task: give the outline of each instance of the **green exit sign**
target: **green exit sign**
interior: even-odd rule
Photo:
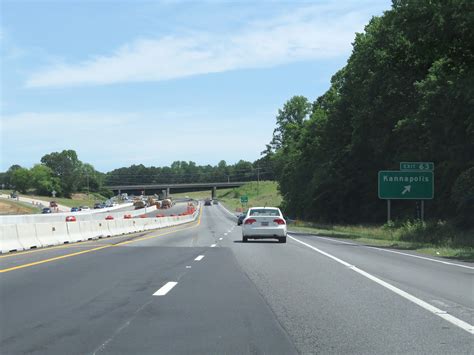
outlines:
[[[241,203],[248,203],[248,196],[241,196],[240,199]]]
[[[434,169],[434,163],[432,162],[400,162],[400,170],[403,171],[433,171]]]
[[[378,176],[378,195],[380,199],[433,199],[434,195],[434,176],[432,171],[379,171]]]

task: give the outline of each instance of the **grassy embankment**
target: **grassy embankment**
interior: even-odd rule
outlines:
[[[275,182],[267,181],[262,181],[259,183],[255,182],[251,182],[239,188],[223,189],[217,189],[217,199],[227,207],[230,211],[235,211],[239,208],[246,208],[255,206],[279,206],[281,202],[281,197],[277,190],[277,185]],[[203,199],[211,197],[211,191],[203,191],[191,192],[172,194],[173,197],[183,197],[187,196],[196,199]],[[240,197],[245,195],[248,196],[248,206],[241,206]]]
[[[46,201],[45,206],[49,206],[49,202],[53,200],[62,205],[70,207],[88,206],[92,208],[95,202],[100,202],[104,201],[108,198],[96,193],[90,193],[89,195],[82,193],[77,194],[73,194],[71,198],[55,198],[44,196],[40,196],[32,194],[19,194],[20,198],[21,197],[36,199]],[[0,194],[10,194],[12,190],[0,190]]]
[[[0,199],[0,215],[8,215],[29,214],[40,213],[41,211],[40,209],[31,205],[27,203],[12,200]]]
[[[435,223],[405,222],[390,226],[360,225],[326,225],[306,222],[298,220],[288,226],[291,231],[310,233],[324,236],[347,239],[366,245],[406,250],[413,250],[420,253],[469,261],[474,261],[474,249],[472,245],[474,238],[474,231],[461,231],[446,223]],[[273,182],[260,182],[258,194],[256,181],[238,188],[217,190],[217,198],[232,211],[241,206],[239,197],[246,194],[249,198],[249,206],[278,206],[281,202],[281,197],[277,190],[277,184]],[[197,199],[203,199],[210,196],[210,191],[202,191],[174,194],[174,198],[187,196]],[[443,242],[434,242],[439,240]]]

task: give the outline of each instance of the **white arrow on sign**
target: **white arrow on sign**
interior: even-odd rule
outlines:
[[[402,191],[402,195],[403,195],[408,192],[410,192],[411,188],[411,185],[406,185],[408,186],[404,186],[404,190]]]

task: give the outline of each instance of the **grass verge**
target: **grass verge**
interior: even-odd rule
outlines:
[[[40,209],[29,204],[24,202],[2,199],[0,201],[0,215],[28,214],[39,213],[42,211]]]
[[[474,262],[474,248],[471,246],[458,245],[456,240],[464,240],[470,236],[474,238],[474,234],[471,235],[472,231],[461,232],[457,231],[453,232],[452,227],[438,227],[438,233],[446,233],[449,237],[449,233],[445,229],[451,229],[451,239],[446,237],[443,243],[432,243],[425,241],[417,241],[414,236],[415,232],[409,229],[405,226],[388,228],[385,226],[361,226],[351,225],[347,226],[333,225],[321,225],[298,221],[288,227],[291,231],[307,233],[330,237],[339,238],[350,240],[366,245],[384,247],[402,250],[410,250],[429,255],[454,259],[462,261]],[[424,227],[430,232],[431,227]],[[423,234],[418,232],[418,236]],[[411,238],[416,240],[408,240]],[[457,233],[455,236],[452,233]]]

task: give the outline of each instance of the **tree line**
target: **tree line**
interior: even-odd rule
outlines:
[[[271,164],[265,158],[252,162],[241,160],[234,164],[228,164],[222,159],[216,166],[208,165],[198,165],[194,162],[178,161],[173,162],[170,166],[158,167],[146,167],[141,164],[116,169],[107,173],[105,177],[105,184],[109,186],[118,185],[154,184],[169,183],[186,183],[239,181],[272,180],[274,176]]]
[[[426,215],[434,219],[455,219],[459,224],[472,226],[474,222],[474,36],[474,9],[470,0],[444,1],[394,0],[391,9],[379,17],[373,17],[363,32],[356,34],[351,55],[346,65],[332,77],[330,88],[313,102],[302,96],[296,96],[287,101],[279,112],[273,138],[264,153],[265,158],[271,162],[284,200],[283,207],[289,214],[308,220],[330,222],[382,222],[386,217],[385,201],[379,200],[377,192],[377,171],[382,170],[399,170],[399,161],[431,161],[435,163],[435,198],[426,203]],[[415,202],[397,201],[394,205],[396,216],[414,216]]]
[[[65,150],[44,155],[41,159],[41,163],[35,165],[29,169],[14,164],[5,172],[0,174],[0,182],[4,187],[14,189],[22,193],[33,190],[36,194],[50,196],[54,190],[57,196],[64,196],[69,197],[72,193],[83,192],[97,192],[109,198],[112,193],[105,186],[171,183],[224,182],[233,181],[273,180],[274,176],[271,165],[266,157],[253,162],[241,160],[234,164],[227,164],[223,159],[216,166],[208,165],[201,166],[191,161],[175,161],[170,166],[158,167],[146,167],[142,164],[119,168],[106,173],[99,172],[90,164],[80,161],[75,150]]]
[[[98,171],[90,164],[84,163],[78,159],[77,153],[73,150],[64,150],[61,152],[54,152],[44,155],[41,159],[41,163],[35,165],[30,169],[17,165],[13,165],[5,172],[0,174],[0,182],[4,187],[13,189],[18,191],[24,193],[32,189],[39,195],[51,196],[52,192],[55,191],[56,195],[69,197],[72,193],[81,192],[96,192],[101,193],[105,196],[110,196],[111,192],[103,188],[105,174]]]

